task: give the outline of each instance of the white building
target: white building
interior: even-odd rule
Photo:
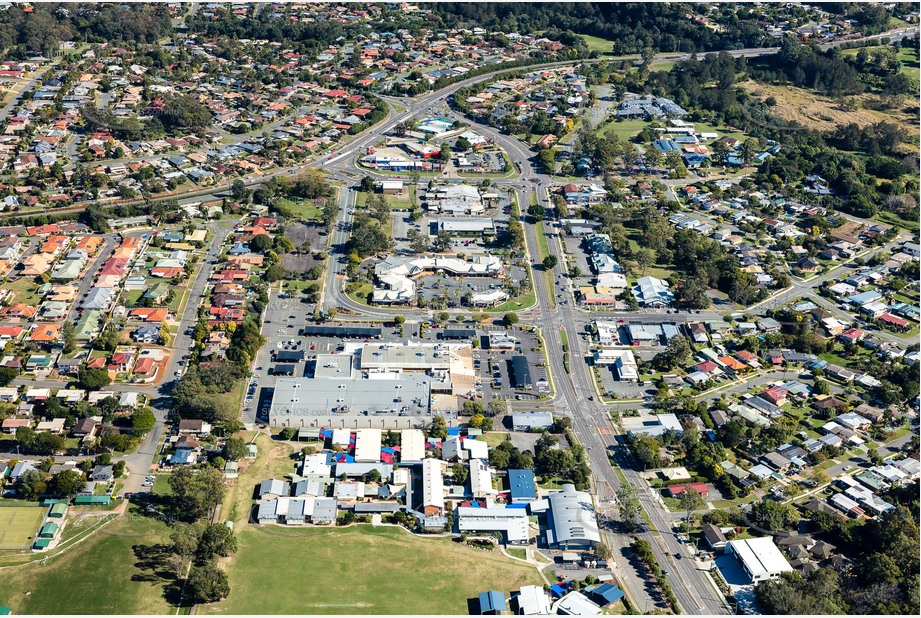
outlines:
[[[632,288],[632,292],[636,300],[640,305],[648,307],[668,307],[674,300],[674,295],[665,281],[649,276],[638,278],[636,285]]]
[[[594,365],[614,365],[618,378],[622,382],[639,382],[639,377],[638,366],[632,350],[597,350],[594,355]]]
[[[362,428],[356,430],[355,454],[354,457],[356,463],[371,463],[380,461],[382,437],[382,433],[381,429],[373,428]]]
[[[413,462],[422,461],[425,457],[425,437],[422,431],[417,429],[408,429],[402,431],[401,438],[400,462]]]
[[[444,497],[443,462],[440,460],[429,458],[422,461],[422,475],[423,487],[422,512],[426,515],[439,515],[443,512],[445,504]]]
[[[519,508],[506,508],[499,505],[487,508],[459,507],[457,510],[458,528],[461,533],[470,532],[487,532],[500,531],[505,533],[508,544],[515,545],[525,545],[528,541],[528,534],[529,522],[527,510]]]
[[[482,498],[495,495],[498,493],[493,487],[492,481],[493,477],[492,471],[484,460],[480,459],[471,459],[469,462],[471,493],[474,498]]]
[[[726,552],[737,557],[746,573],[751,577],[753,583],[775,579],[785,572],[793,571],[793,569],[770,537],[757,538],[728,541],[726,548]]]
[[[601,321],[599,320],[595,322],[599,344],[603,347],[611,347],[620,345],[619,327],[618,323],[611,321]]]
[[[530,585],[528,586],[522,586],[517,596],[513,597],[517,601],[518,611],[518,615],[551,615],[551,605],[549,597],[542,586]]]

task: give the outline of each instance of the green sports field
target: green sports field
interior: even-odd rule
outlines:
[[[38,531],[47,509],[43,507],[2,507],[0,511],[0,550],[20,550],[30,548]]]
[[[464,547],[447,538],[421,538],[391,527],[358,525],[346,528],[323,528],[243,527],[238,534],[239,549],[226,566],[232,590],[228,598],[216,604],[198,607],[196,613],[238,614],[243,613],[280,614],[390,614],[413,613],[438,614],[468,614],[467,600],[486,590],[512,591],[528,584],[543,584],[534,566],[511,560],[497,553]]]

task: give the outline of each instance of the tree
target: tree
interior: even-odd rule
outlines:
[[[634,487],[628,483],[624,483],[617,492],[617,498],[620,517],[623,524],[628,531],[632,532],[636,530],[642,507]]]
[[[799,520],[799,515],[796,509],[792,505],[784,504],[771,500],[764,500],[759,502],[753,503],[748,517],[749,521],[758,526],[773,531],[779,530],[794,526]]]
[[[74,326],[72,322],[67,321],[63,323],[62,329],[63,351],[66,354],[73,352],[76,346],[76,339]]]
[[[38,470],[27,470],[20,476],[19,483],[19,493],[25,499],[31,501],[37,500],[40,496],[46,492],[46,488],[45,473]]]
[[[548,255],[542,260],[542,265],[545,270],[552,270],[558,264],[558,259],[553,255]]]
[[[273,249],[274,244],[270,235],[266,234],[260,234],[253,237],[248,244],[251,251],[264,254]]]
[[[28,450],[34,442],[35,438],[35,431],[29,427],[20,427],[16,429],[15,438],[17,445],[23,450]]]
[[[229,581],[226,574],[214,564],[210,563],[199,567],[193,567],[190,572],[188,580],[188,590],[194,600],[198,603],[210,603],[218,601],[228,596],[230,592]]]
[[[153,412],[150,408],[144,407],[134,411],[131,416],[132,429],[134,430],[134,434],[139,437],[144,435],[154,427],[156,422],[156,418]]]
[[[205,562],[216,556],[227,557],[237,551],[237,541],[235,535],[232,530],[223,524],[208,524],[203,531],[200,538],[197,549],[197,556],[200,561]]]
[[[514,312],[510,312],[505,314],[503,320],[507,326],[513,326],[519,322],[519,317]]]
[[[445,440],[448,434],[447,429],[447,423],[443,417],[437,415],[432,418],[432,421],[428,429],[428,435],[433,438]]]
[[[656,468],[660,467],[660,444],[653,436],[641,435],[634,438],[631,443],[631,447],[638,462],[642,465],[644,469]]]
[[[106,369],[98,368],[90,368],[82,364],[78,376],[78,382],[81,387],[87,390],[98,390],[110,384],[111,380]]]
[[[394,322],[398,327],[402,328],[405,323],[406,319],[403,315],[396,315],[394,318]]]
[[[491,418],[487,417],[481,413],[477,413],[472,415],[467,425],[472,428],[478,428],[484,431],[491,431],[493,422]]]
[[[57,495],[69,497],[74,495],[83,489],[86,484],[86,478],[82,473],[76,470],[64,470],[53,476],[48,486],[49,490],[53,493]]]
[[[542,220],[545,215],[545,208],[538,204],[531,204],[527,210],[528,214],[538,220]]]
[[[43,432],[36,435],[32,445],[32,448],[39,453],[56,453],[65,450],[65,441],[64,437],[59,435],[48,432]]]
[[[699,493],[695,488],[687,485],[681,495],[681,500],[682,506],[686,512],[686,519],[689,526],[690,524],[690,516],[693,511],[699,509],[704,505],[704,501]]]
[[[191,94],[174,95],[165,98],[163,114],[158,118],[167,129],[198,129],[212,126],[212,115],[209,109],[197,101]]]
[[[223,457],[227,460],[232,461],[237,461],[241,460],[247,456],[248,452],[247,446],[242,439],[235,437],[229,437],[225,443],[222,452]]]
[[[173,493],[173,498],[179,511],[194,519],[206,516],[223,500],[225,489],[223,479],[223,473],[212,468],[195,471],[185,467],[181,467],[169,477],[169,483]]]
[[[9,367],[0,367],[0,387],[5,387],[9,385],[18,375],[18,371],[16,369]]]
[[[240,179],[235,179],[231,184],[231,197],[236,201],[242,201],[246,195],[247,191],[246,185],[244,181]]]
[[[464,463],[459,461],[454,464],[452,468],[452,475],[456,484],[463,485],[466,481],[468,477],[468,467]]]
[[[433,246],[436,252],[442,252],[442,253],[450,251],[453,245],[453,240],[449,234],[443,230],[439,230],[436,234],[433,242]]]

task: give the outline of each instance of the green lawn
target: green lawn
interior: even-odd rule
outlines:
[[[486,442],[492,448],[494,448],[509,438],[509,434],[504,432],[488,432],[483,434],[478,439]]]
[[[299,199],[295,201],[285,198],[280,198],[277,203],[280,212],[286,216],[304,219],[306,220],[319,218],[322,212],[322,207],[316,205],[310,200]]]
[[[217,398],[225,400],[229,405],[239,408],[243,399],[246,382],[239,380],[232,390],[226,393],[217,394]]]
[[[905,219],[891,212],[879,212],[871,218],[892,225],[896,225],[909,231],[917,233],[921,227],[917,219]]]
[[[502,313],[510,311],[516,311],[532,307],[536,302],[536,295],[533,289],[532,289],[520,297],[512,299],[498,306],[488,310],[488,313]]]
[[[599,132],[601,136],[605,137],[613,135],[624,141],[628,140],[636,135],[650,124],[643,120],[624,120],[622,121],[615,121],[601,125]]]
[[[367,305],[368,303],[368,297],[373,288],[372,284],[368,282],[351,282],[346,285],[345,292],[353,300],[362,304]]]
[[[170,530],[165,523],[142,517],[124,517],[95,533],[86,541],[55,558],[44,566],[34,563],[6,570],[0,581],[0,600],[17,614],[170,614],[170,607],[164,597],[164,580],[151,569],[142,569],[144,550],[158,543],[168,542]]]
[[[34,306],[39,304],[40,297],[35,293],[38,287],[33,277],[20,277],[15,281],[6,283],[2,287],[10,291],[14,294],[12,301],[14,303],[23,303]]]
[[[169,482],[170,474],[157,474],[152,489],[152,493],[155,495],[159,495],[164,496],[173,494]]]
[[[400,529],[362,525],[345,528],[292,529],[277,527],[244,528],[238,536],[239,550],[228,567],[231,595],[219,604],[199,608],[199,613],[245,614],[256,611],[266,614],[316,613],[321,614],[397,614],[420,610],[428,614],[467,614],[467,600],[488,589],[511,591],[528,584],[542,584],[534,567],[514,562],[496,553],[463,547],[449,539],[415,537]]]
[[[613,49],[614,41],[590,35],[582,34],[580,36],[585,39],[587,46],[590,51],[597,51],[604,55],[609,55],[613,56]]]

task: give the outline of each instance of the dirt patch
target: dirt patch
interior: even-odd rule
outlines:
[[[749,80],[740,84],[749,94],[761,100],[773,97],[777,103],[769,109],[772,113],[782,118],[800,123],[817,130],[830,130],[840,125],[854,123],[862,127],[883,121],[891,122],[895,121],[911,134],[916,132],[910,128],[918,126],[918,119],[904,110],[909,105],[907,101],[893,110],[881,111],[866,109],[862,106],[875,97],[867,94],[837,99],[821,96],[804,89],[788,86],[767,85]],[[853,102],[857,109],[850,111],[841,105],[843,101]]]

